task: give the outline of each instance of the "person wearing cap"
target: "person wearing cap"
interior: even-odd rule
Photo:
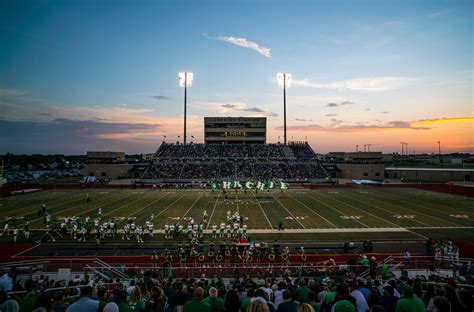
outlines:
[[[381,298],[380,299],[380,304],[384,307],[387,312],[395,312],[396,308],[397,302],[399,298],[394,296],[394,288],[390,285],[385,285],[383,288],[383,294]]]
[[[325,308],[331,306],[335,299],[337,294],[336,290],[333,286],[333,285],[330,281],[328,282],[327,282],[324,288],[324,293],[320,299],[321,303],[322,310],[325,311]],[[319,299],[321,293],[317,295]]]
[[[336,293],[335,302],[333,306],[332,307],[331,312],[356,312],[356,300],[353,296],[349,295],[349,291],[348,287],[342,284],[341,284],[336,287]]]
[[[194,291],[194,295],[193,299],[189,301],[184,304],[184,312],[212,312],[212,306],[208,303],[203,301],[204,292],[203,288],[199,287],[197,287]]]
[[[425,311],[425,307],[423,302],[418,296],[413,293],[413,288],[409,285],[407,284],[403,286],[403,297],[397,301],[396,310],[394,311],[399,312],[423,312]]]
[[[285,290],[284,292],[283,290],[283,302],[279,304],[278,309],[277,307],[277,312],[297,312],[297,303],[292,300],[292,295],[290,291],[289,290]]]

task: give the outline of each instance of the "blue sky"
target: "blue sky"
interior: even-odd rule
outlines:
[[[387,152],[400,150],[400,141],[408,141],[414,150],[429,152],[437,150],[436,141],[441,140],[447,151],[474,151],[473,100],[473,1],[35,1],[1,1],[0,6],[0,129],[4,134],[0,139],[0,152],[33,153],[81,153],[93,149],[111,149],[137,153],[154,151],[164,135],[173,140],[182,132],[183,91],[178,85],[177,72],[192,71],[195,78],[188,94],[188,136],[195,135],[197,143],[203,140],[202,120],[204,116],[268,116],[268,142],[275,142],[282,131],[282,92],[276,81],[276,72],[292,72],[293,83],[288,92],[288,135],[296,140],[307,138],[317,152],[353,150],[356,144],[373,144],[373,148]]]

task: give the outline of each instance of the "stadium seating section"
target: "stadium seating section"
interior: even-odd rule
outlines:
[[[320,180],[325,179],[327,175],[317,159],[315,154],[307,143],[295,143],[285,146],[278,144],[255,144],[251,145],[235,144],[220,145],[204,144],[190,144],[186,145],[162,143],[155,154],[154,159],[144,174],[143,179],[159,180],[163,181],[170,180],[196,180],[207,181],[211,179],[257,179],[261,180],[274,179],[282,179],[297,182]]]

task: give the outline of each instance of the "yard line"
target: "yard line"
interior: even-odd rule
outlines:
[[[396,227],[400,227],[401,226],[394,223],[382,218],[375,215],[367,211],[365,211],[361,209],[349,204],[342,201],[336,198],[328,197],[330,196],[323,195],[339,202],[346,205],[363,213],[369,214],[377,219],[381,220],[390,224],[391,224]],[[358,201],[358,200],[351,198],[351,200]],[[343,194],[342,196],[344,197]],[[365,202],[364,204],[366,204]],[[369,203],[368,205],[370,205]],[[373,207],[375,207],[374,205]]]
[[[158,195],[163,195],[154,200],[140,209],[136,211],[131,215],[130,215],[127,217],[126,218],[131,217],[138,214],[141,211],[147,208],[151,205],[164,198],[167,196],[169,196],[169,194],[160,194]],[[123,220],[118,222],[117,221],[117,226],[118,225],[126,220],[126,219]],[[106,215],[105,213],[104,215]]]
[[[186,193],[182,193],[184,194],[182,195],[171,203],[163,210],[155,216],[155,218],[159,216],[164,212],[176,202],[180,199],[186,195]]]
[[[195,201],[191,206],[186,212],[183,217],[182,217],[178,223],[179,225],[181,222],[181,220],[183,220],[189,212],[200,199],[203,195],[205,193],[201,193],[201,194]]]
[[[353,198],[349,198],[352,200],[357,201],[366,205],[373,207],[377,209],[382,210],[393,215],[393,214],[397,214],[396,212],[379,207]],[[424,223],[416,220],[414,219],[409,219],[410,221],[425,225],[426,226],[431,226],[429,225]],[[398,227],[407,228],[406,226],[401,225],[397,225]],[[386,222],[391,223],[393,223],[387,220],[385,220]],[[423,227],[421,228],[425,228],[427,227]],[[345,197],[344,195],[341,196]]]
[[[255,193],[252,191],[250,191],[258,204],[262,211],[262,212],[264,215],[266,219],[269,224],[271,229],[274,229],[265,212],[263,208],[260,203],[256,197]]]
[[[408,231],[414,234],[419,236],[425,240],[429,240],[427,239],[429,238],[421,234],[417,233],[413,231]]]
[[[39,206],[40,207],[41,203],[39,202],[34,204],[24,207],[15,210],[15,213],[17,216],[22,215],[24,216],[29,214],[33,214],[38,211]],[[83,193],[78,196],[74,196],[74,200],[64,202],[50,206],[47,206],[47,209],[51,209],[65,204],[71,203],[78,200],[82,197],[85,198]],[[12,212],[12,210],[8,210],[10,211],[0,213],[0,217],[9,216],[11,216]],[[45,201],[45,203],[52,204],[50,203],[58,200],[62,200],[65,198],[58,197],[60,198],[55,198],[48,202]],[[31,211],[26,211],[26,213],[20,212],[23,210],[29,210]],[[72,194],[74,195],[78,194],[76,193],[77,194]]]
[[[130,194],[130,195],[118,198],[117,200],[113,200],[112,202],[107,202],[99,206],[93,207],[87,210],[79,212],[81,213],[81,214],[89,212],[95,209],[97,209],[128,197],[132,196],[132,194]],[[64,213],[65,212],[70,210],[75,209],[79,207],[84,205],[84,203],[78,205],[70,207],[70,208],[62,210],[52,214],[50,214],[53,218],[53,216],[57,216]],[[41,220],[44,218],[42,217],[34,219],[31,220],[25,220],[25,222],[27,221],[31,224],[36,221]],[[112,197],[112,195],[115,195],[115,193],[108,196],[105,197],[105,198]],[[20,223],[20,225],[22,224],[24,223]],[[105,199],[104,198],[100,198],[103,199]]]
[[[296,218],[285,206],[285,205],[280,202],[272,193],[271,195],[279,204],[281,206],[293,217],[293,219],[303,227],[303,229],[306,229],[306,227],[297,219]]]
[[[439,207],[440,209],[453,211],[452,213],[436,210],[417,203],[410,199],[410,202],[406,202],[409,204],[414,205],[439,213],[445,214],[449,216],[452,214],[456,213],[457,214],[461,214],[472,215],[472,213],[454,208],[444,206],[434,203],[430,202],[430,205],[433,205]],[[384,195],[389,196],[390,196],[395,199],[393,200],[399,203],[404,203],[402,197],[398,195],[394,194],[387,193]],[[380,194],[375,193],[378,197]],[[418,201],[420,200],[416,199],[414,199]]]
[[[423,213],[413,209],[407,208],[402,206],[394,205],[396,204],[387,203],[389,205],[404,209],[411,211],[416,214],[418,214],[432,218],[440,221],[450,223],[459,226],[459,224],[448,221],[434,216]],[[371,197],[370,198],[376,201],[385,203],[384,201]],[[424,224],[424,223],[417,221],[419,223]],[[425,224],[425,225],[430,226],[432,225]],[[362,197],[365,195],[361,195]]]
[[[295,197],[291,195],[291,197],[295,200],[300,203],[313,213],[321,218],[329,224],[335,228],[337,228],[338,227],[331,222],[319,214],[304,203],[300,201],[300,200]],[[305,192],[302,194],[306,194],[308,192]],[[290,192],[287,192],[285,193],[290,194]]]
[[[221,192],[219,189],[219,193],[214,205],[213,209],[210,216],[209,221],[207,225],[206,229],[208,229],[214,213],[216,207],[218,203],[219,198],[221,194]]]
[[[318,199],[310,195],[303,195],[309,197],[315,200],[325,206],[335,211],[341,215],[345,216],[349,216],[347,214],[343,213],[335,208],[330,206],[331,205],[326,204]],[[367,228],[369,228],[369,226],[363,223],[356,219],[348,219],[350,220],[358,223]]]
[[[239,212],[239,208],[238,201],[237,190],[235,193],[235,200],[237,212]]]
[[[148,193],[143,197],[141,197],[134,200],[130,202],[128,202],[116,208],[111,210],[106,213],[103,214],[102,219],[105,219],[105,216],[109,215],[114,212],[121,209],[126,206],[134,203],[138,201],[143,199],[143,198],[148,196],[152,193]],[[134,195],[136,194],[131,194]]]

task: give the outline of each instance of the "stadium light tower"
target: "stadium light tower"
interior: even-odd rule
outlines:
[[[193,73],[189,72],[181,72],[178,74],[180,86],[185,88],[184,89],[184,129],[183,140],[183,144],[186,145],[186,112],[187,92],[187,86],[192,87]]]
[[[290,73],[278,73],[277,76],[279,86],[283,88],[284,111],[284,145],[287,145],[287,132],[286,127],[287,129],[286,122],[286,87],[290,87],[291,79],[292,78]]]

